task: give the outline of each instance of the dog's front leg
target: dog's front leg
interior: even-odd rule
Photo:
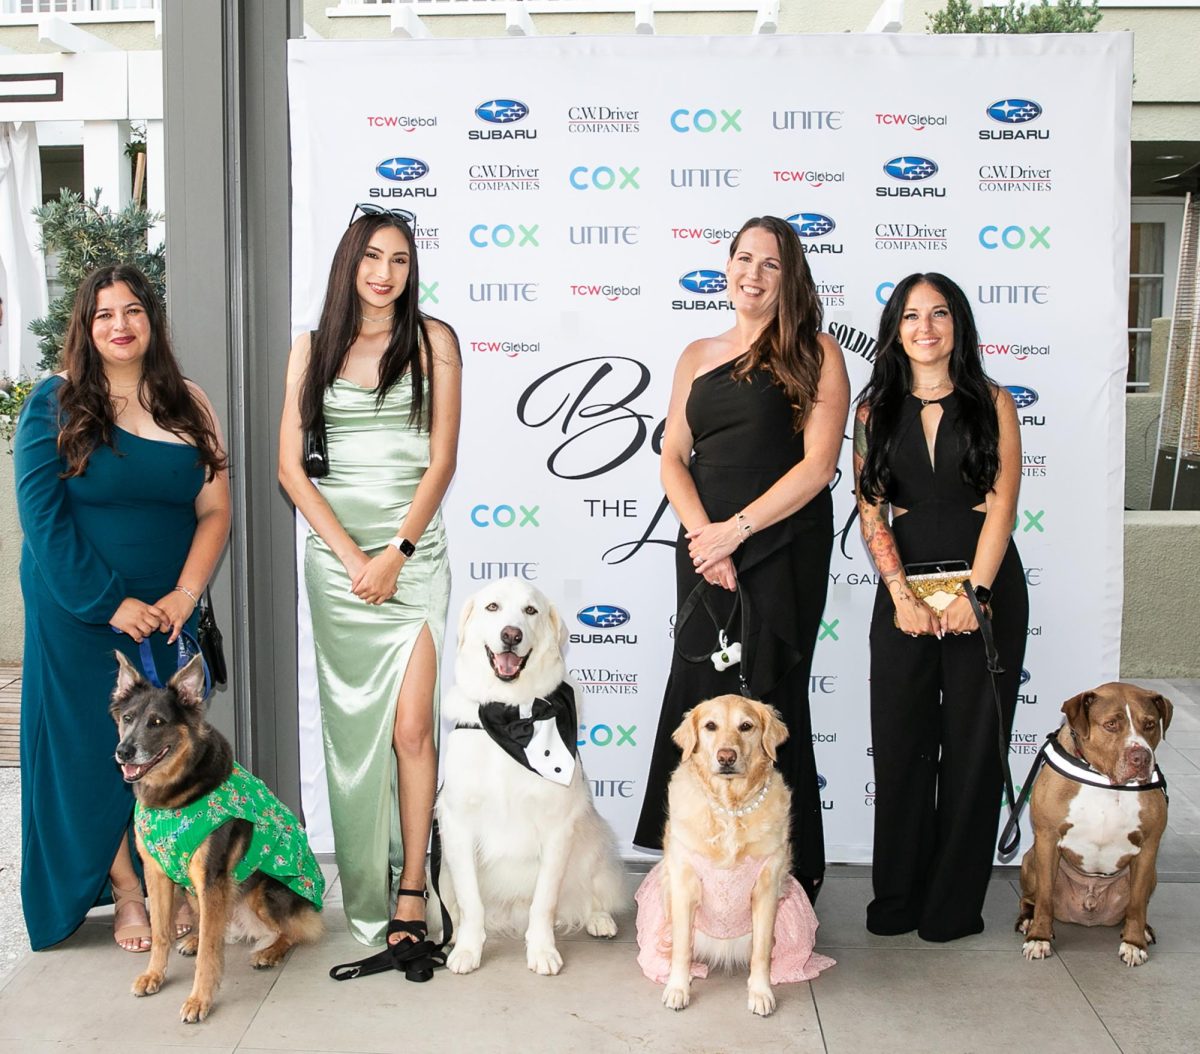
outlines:
[[[214,847],[223,832],[223,828],[202,844],[189,863],[189,874],[196,892],[199,909],[199,935],[194,982],[191,993],[182,1005],[180,1015],[183,1022],[194,1023],[205,1019],[211,1010],[215,993],[223,975],[225,940],[234,888],[234,883],[228,868],[218,866],[214,860],[213,873],[209,873],[209,862],[219,851]]]
[[[776,1008],[776,1001],[770,982],[770,971],[774,940],[774,932],[780,892],[780,872],[783,861],[776,859],[771,861],[760,871],[751,894],[751,910],[752,920],[750,970],[748,982],[748,1009],[759,1016],[769,1016]]]
[[[1126,965],[1132,967],[1144,964],[1149,958],[1147,945],[1154,940],[1153,932],[1147,924],[1148,902],[1156,886],[1156,860],[1159,842],[1157,837],[1147,839],[1139,853],[1130,860],[1130,894],[1119,947],[1119,956]]]
[[[554,928],[558,902],[571,844],[573,824],[552,824],[553,829],[544,832],[536,881],[529,912],[529,921],[525,936],[528,968],[541,975],[556,975],[561,969],[563,960],[556,946]]]
[[[668,867],[668,901],[665,909],[670,923],[672,938],[671,965],[667,983],[662,998],[663,1003],[668,1009],[681,1010],[689,1006],[694,917],[700,898],[699,881],[689,863],[679,855],[671,855]]]
[[[479,967],[486,938],[485,927],[485,908],[481,897],[476,866],[475,848],[470,819],[462,816],[448,823],[445,813],[439,813],[439,824],[443,862],[449,871],[458,909],[453,947],[447,957],[446,965],[452,972],[460,974],[470,973]]]
[[[151,950],[147,969],[135,979],[132,988],[133,995],[142,996],[157,993],[164,984],[171,943],[174,885],[156,861],[147,853],[142,850],[140,835],[136,841],[142,861],[149,901],[151,933]]]
[[[1046,826],[1035,828],[1034,854],[1035,898],[1033,916],[1025,932],[1026,939],[1022,949],[1025,959],[1032,961],[1050,957],[1052,949],[1054,910],[1054,892],[1056,872],[1059,862],[1059,842],[1061,835],[1057,827]]]

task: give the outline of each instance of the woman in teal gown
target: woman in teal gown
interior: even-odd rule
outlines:
[[[205,587],[227,538],[230,516],[224,456],[213,410],[201,390],[183,379],[170,347],[163,309],[145,278],[133,267],[119,266],[98,269],[80,286],[64,347],[65,372],[38,383],[19,418],[14,450],[18,509],[24,536],[20,572],[25,608],[25,643],[21,702],[22,902],[31,946],[39,950],[69,937],[92,907],[116,899],[117,942],[130,951],[147,951],[149,930],[140,884],[128,846],[133,797],[113,757],[119,737],[107,709],[117,670],[114,648],[140,667],[137,643],[149,636],[158,671],[176,669],[175,640],[183,626],[195,633],[195,601]]]
[[[418,311],[418,267],[409,212],[358,205],[335,253],[318,329],[297,339],[291,352],[280,438],[280,481],[311,527],[305,550],[305,579],[312,619],[331,818],[349,932],[365,944],[419,942],[424,936],[425,860],[436,781],[437,673],[449,598],[450,576],[440,505],[455,470],[461,398],[461,359],[452,329]],[[303,434],[314,429],[327,434],[328,474],[315,482],[305,474]]]

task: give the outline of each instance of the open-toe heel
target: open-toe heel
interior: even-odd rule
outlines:
[[[112,891],[114,907],[114,941],[124,950],[133,953],[144,953],[149,951],[149,943],[151,936],[149,923],[129,923],[118,926],[116,920],[122,909],[135,901],[145,910],[145,897],[140,883],[136,882],[125,889],[112,884]],[[124,942],[145,942],[136,947],[126,947]]]
[[[426,941],[428,934],[428,927],[425,919],[413,920],[402,920],[393,918],[387,925],[386,938],[397,962],[404,962],[417,956],[413,953],[423,954],[425,950],[422,946]],[[427,890],[402,889],[397,890],[398,895],[419,898],[425,901],[429,900]],[[397,934],[412,936],[413,940],[399,940],[394,942],[390,939]]]

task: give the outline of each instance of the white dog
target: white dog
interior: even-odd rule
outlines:
[[[446,964],[455,973],[469,973],[479,967],[486,931],[517,934],[524,928],[528,968],[542,975],[556,975],[563,966],[554,931],[584,928],[594,937],[613,937],[617,931],[612,915],[628,901],[612,831],[596,811],[576,750],[579,688],[568,680],[561,650],[567,635],[558,613],[540,592],[515,577],[490,583],[468,600],[460,617],[454,687],[443,696],[442,714],[455,725],[444,746],[444,781],[436,802],[445,864],[441,890],[456,925],[454,946]]]

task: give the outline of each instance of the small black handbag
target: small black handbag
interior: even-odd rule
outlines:
[[[329,472],[326,431],[324,418],[315,426],[304,430],[303,437],[303,461],[306,474],[309,478],[325,478]]]
[[[222,635],[216,623],[212,608],[210,592],[206,587],[201,597],[198,607],[199,614],[197,628],[198,645],[208,667],[213,685],[223,687],[227,684],[227,670],[223,647]]]

